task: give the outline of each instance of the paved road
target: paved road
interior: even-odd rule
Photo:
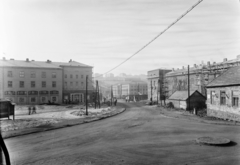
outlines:
[[[154,165],[162,164],[193,165],[217,165],[235,165],[240,164],[240,135],[240,126],[235,126],[213,125],[178,119],[162,117],[158,110],[149,107],[143,106],[139,103],[126,103],[127,110],[123,113],[114,117],[91,123],[45,132],[13,138],[6,139],[6,143],[10,153],[13,164],[22,165],[34,164],[41,165],[55,164],[58,165],[64,164],[68,165],[72,164],[77,165],[107,165],[114,164],[119,165],[123,164],[128,165],[143,165],[147,164]],[[229,138],[239,144],[226,147],[221,147],[200,145],[195,143],[195,139],[202,136],[208,136],[211,135],[219,136]]]

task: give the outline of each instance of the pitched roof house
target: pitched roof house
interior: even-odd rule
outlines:
[[[239,100],[240,96],[240,66],[236,66],[238,67],[233,67],[224,72],[224,73],[215,79],[207,85],[207,115],[225,119],[234,120],[240,121],[240,104]]]

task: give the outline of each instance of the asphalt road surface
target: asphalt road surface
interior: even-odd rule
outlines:
[[[149,165],[171,165],[175,164],[180,165],[236,165],[240,164],[240,126],[233,126],[206,124],[192,121],[161,116],[160,112],[152,107],[144,106],[139,103],[126,103],[127,110],[123,113],[113,117],[94,122],[71,127],[12,138],[5,140],[7,146],[10,154],[12,164],[21,165],[63,165],[61,164],[69,165],[123,165]],[[201,145],[196,143],[195,139],[204,136],[215,136],[227,138],[233,141],[232,145],[222,147]]]

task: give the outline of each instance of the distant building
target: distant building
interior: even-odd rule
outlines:
[[[93,81],[92,80],[92,67],[87,65],[70,60],[68,63],[60,62],[53,62],[49,60],[45,61],[35,61],[27,59],[25,61],[17,60],[8,60],[4,58],[0,62],[0,98],[6,99],[5,98],[9,99],[18,104],[39,104],[51,102],[58,103],[60,104],[64,102],[84,102],[85,97],[86,77],[87,74],[89,78],[89,82]],[[89,99],[91,99],[90,95],[93,88],[90,82],[88,87],[89,93]]]
[[[238,67],[234,67],[230,68],[221,75],[215,79],[207,85],[207,115],[230,120],[240,121],[240,70],[240,66],[236,66]]]
[[[135,101],[140,100],[146,100],[147,98],[147,83],[126,83],[121,85],[122,89],[121,94],[122,92],[122,94],[121,98],[125,98],[127,97],[132,101],[137,100]]]
[[[166,73],[170,72],[172,70],[164,69],[157,69],[149,71],[148,72],[147,76],[148,82],[148,100],[151,100],[152,98],[152,101],[165,100],[166,86],[164,86],[164,81],[165,81],[164,77]]]
[[[122,94],[122,85],[120,84],[116,84],[118,85],[112,85],[113,97],[115,97],[119,99],[121,98]]]
[[[201,94],[201,93],[196,90],[197,91],[190,91],[189,94],[189,98],[188,95],[188,91],[175,91],[167,100],[167,102],[172,102],[175,108],[178,108],[186,110],[191,109],[189,110],[197,109],[195,110],[206,108],[206,97]],[[189,103],[190,101],[190,105]]]
[[[105,76],[105,77],[112,78],[114,77],[114,74],[112,73],[107,73]]]

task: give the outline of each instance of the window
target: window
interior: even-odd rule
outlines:
[[[85,76],[81,75],[81,79],[82,78]]]
[[[65,78],[67,78],[67,74],[65,74]]]
[[[52,74],[52,78],[56,78],[56,73],[54,71]]]
[[[71,88],[73,85],[73,83],[71,81],[70,84]]]
[[[76,86],[78,86],[78,82],[76,82]]]
[[[65,82],[65,87],[67,87],[67,82]]]
[[[211,104],[215,104],[216,102],[215,103],[216,96],[215,91],[211,91],[210,96],[210,100]]]
[[[56,81],[52,81],[52,87],[56,87]]]
[[[226,95],[225,91],[220,91],[220,104],[222,105],[226,105]]]
[[[13,77],[12,71],[8,71],[8,75],[7,73],[8,77]]]
[[[26,100],[22,97],[19,98],[19,103],[24,103],[25,101]]]
[[[19,83],[19,87],[22,88],[24,88],[24,81],[20,81]]]
[[[57,97],[52,97],[52,102],[56,102],[57,101]]]
[[[8,87],[11,88],[12,86],[12,81],[8,81]]]
[[[22,79],[25,75],[24,71],[20,71],[19,75]]]
[[[35,81],[31,81],[31,88],[34,88],[36,84],[35,85]]]
[[[81,84],[82,87],[84,85],[82,81]]]
[[[70,78],[73,78],[72,74],[71,73]]]
[[[42,72],[42,73],[41,77],[44,78],[46,78],[46,72]]]
[[[42,87],[45,88],[46,86],[46,81],[42,81]]]
[[[238,91],[232,91],[232,106],[237,107],[239,107],[239,94],[240,92]]]
[[[31,103],[35,103],[36,102],[36,98],[35,97],[31,97],[30,100]]]
[[[47,101],[46,97],[42,97],[41,100],[42,103],[45,103]]]
[[[35,72],[31,72],[30,78],[31,77],[32,78],[36,78],[36,73]]]
[[[78,75],[76,75],[76,79],[78,79]]]

